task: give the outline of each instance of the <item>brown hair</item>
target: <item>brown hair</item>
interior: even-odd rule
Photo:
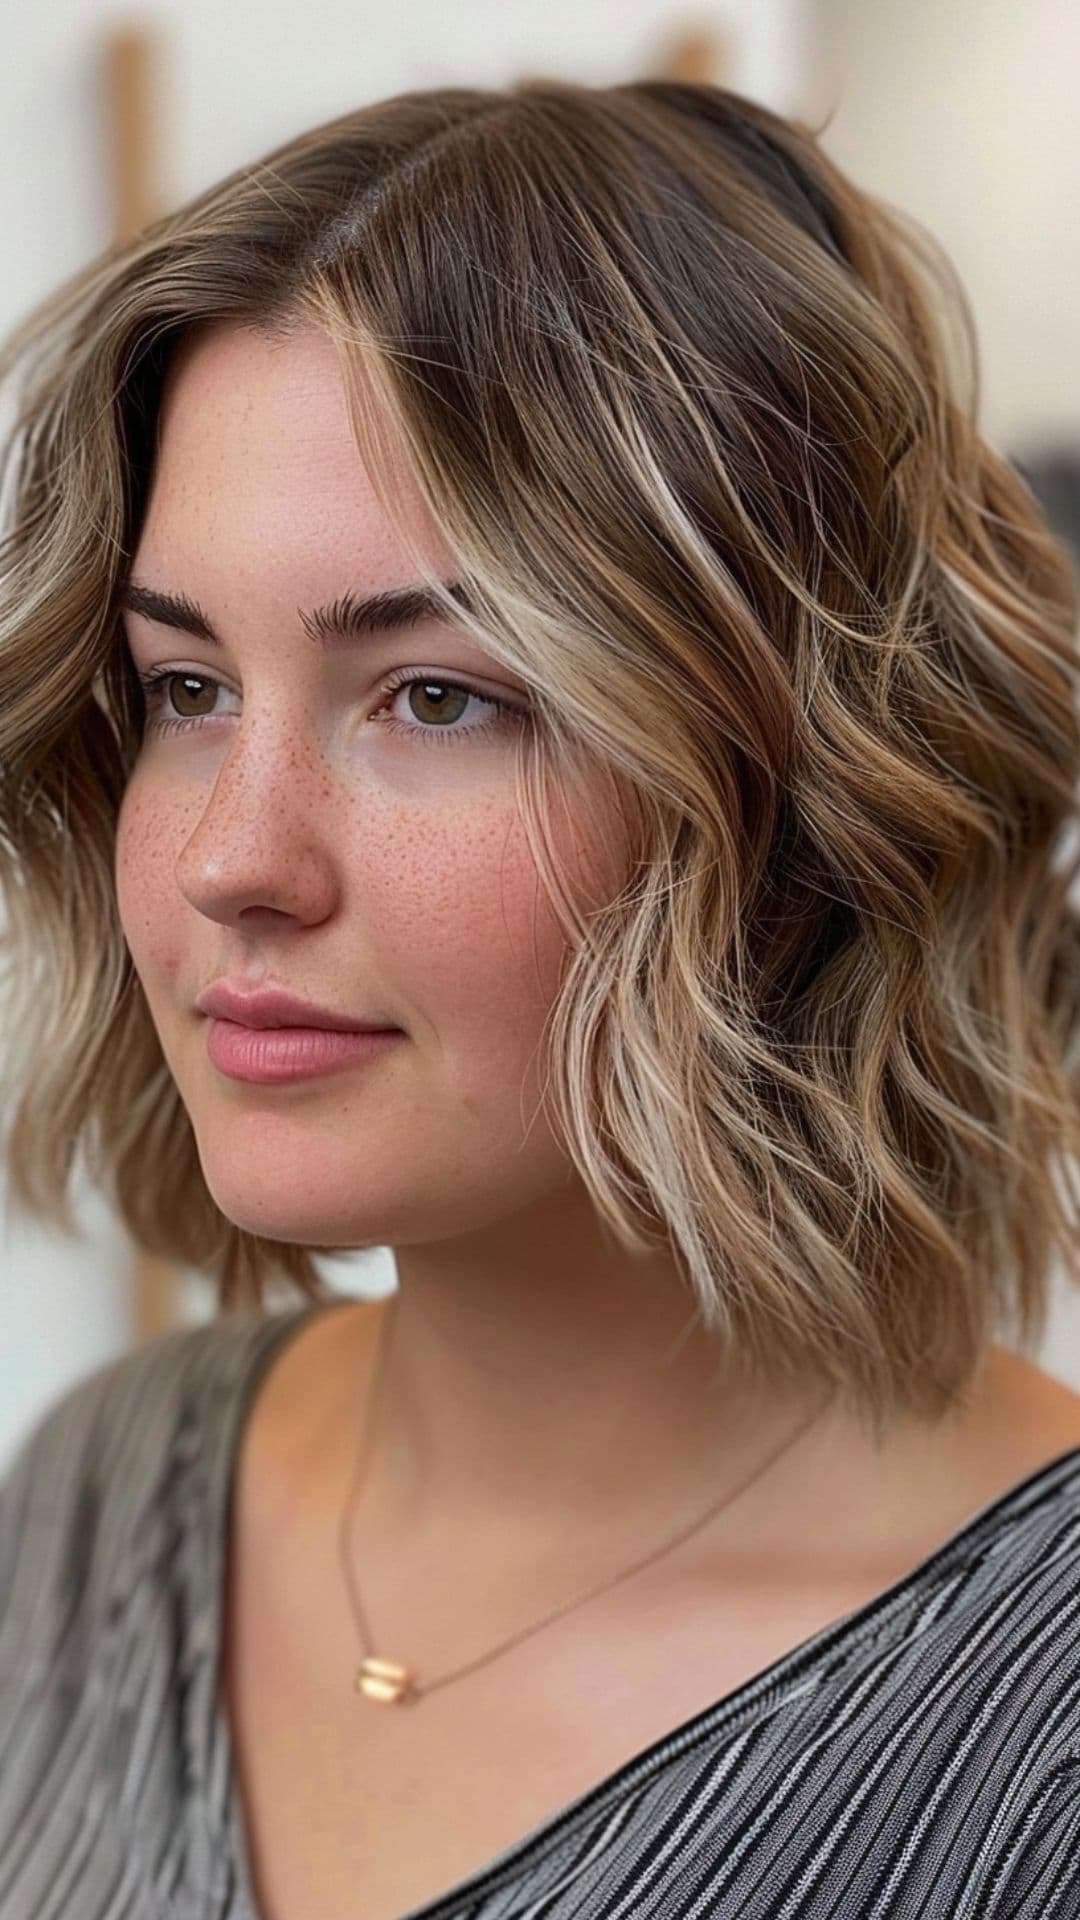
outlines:
[[[1080,923],[1071,902],[1080,761],[1076,574],[1024,481],[979,435],[973,323],[953,271],[926,233],[846,180],[807,129],[721,88],[650,80],[600,89],[546,80],[503,91],[449,88],[400,94],[302,134],[91,262],[26,317],[0,352],[0,375],[24,373],[3,471],[14,470],[14,526],[4,539],[0,675],[0,875],[10,907],[10,1193],[22,1206],[69,1225],[66,1191],[78,1149],[143,1247],[216,1276],[222,1306],[257,1304],[271,1272],[320,1298],[313,1251],[241,1232],[214,1204],[118,924],[112,868],[117,810],[140,741],[141,697],[120,638],[116,599],[147,496],[162,383],[178,339],[201,323],[230,322],[279,335],[315,322],[337,343],[358,447],[387,506],[397,483],[364,391],[377,393],[477,612],[447,609],[531,686],[540,725],[523,731],[515,771],[531,841],[568,933],[568,964],[547,1030],[552,1117],[602,1216],[629,1249],[671,1245],[708,1325],[766,1370],[820,1370],[876,1420],[906,1408],[937,1415],[961,1396],[994,1332],[1041,1339],[1054,1251],[1079,1275],[1074,1157],[1080,1142]],[[568,894],[546,848],[547,774],[571,806],[578,769],[615,781],[633,853],[628,884],[589,915]]]

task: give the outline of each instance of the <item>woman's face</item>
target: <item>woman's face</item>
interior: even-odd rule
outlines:
[[[167,384],[151,495],[130,573],[135,584],[197,603],[216,639],[126,611],[126,640],[139,674],[166,667],[176,676],[149,690],[146,732],[120,809],[115,868],[121,921],[168,1063],[191,1119],[207,1186],[225,1215],[246,1230],[288,1242],[343,1246],[390,1245],[455,1236],[542,1201],[569,1173],[540,1113],[537,1049],[564,955],[562,936],[542,890],[514,805],[514,740],[529,705],[526,685],[453,625],[431,617],[414,627],[321,643],[300,618],[317,606],[411,583],[404,545],[370,489],[349,425],[337,358],[329,339],[311,330],[281,345],[241,329],[219,328],[186,343]],[[368,1059],[274,1083],[233,1077],[207,1051],[212,1022],[195,1004],[202,991],[223,978],[243,990],[274,986],[358,1019],[372,1016],[401,1030],[395,1041]],[[554,810],[562,870],[611,884],[614,825],[598,791],[585,834]],[[443,580],[453,572],[418,502],[413,525]],[[387,689],[394,672],[416,674],[414,685]]]

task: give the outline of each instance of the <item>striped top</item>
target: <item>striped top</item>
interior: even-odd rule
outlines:
[[[981,1511],[909,1574],[684,1722],[403,1920],[826,1920],[1080,1920],[1080,1447],[1048,1464]],[[230,1499],[243,1419],[266,1367],[322,1303],[267,1315],[237,1314],[160,1336],[81,1378],[40,1416],[0,1485],[0,1913],[4,1920],[257,1920],[227,1724],[217,1691]]]

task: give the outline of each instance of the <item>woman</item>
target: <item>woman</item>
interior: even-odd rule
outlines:
[[[61,1219],[76,1146],[140,1244],[215,1278],[220,1318],[158,1338],[76,1382],[37,1422],[0,1500],[0,1907],[6,1918],[492,1920],[496,1917],[1078,1915],[1080,1400],[1024,1354],[1042,1334],[1053,1257],[1077,1264],[1075,1189],[1059,1178],[1080,1143],[1080,934],[1061,852],[1080,773],[1075,578],[1027,488],[985,441],[944,330],[964,299],[924,237],[841,177],[809,131],[721,89],[649,81],[599,90],[545,81],[502,92],[452,88],[401,95],[304,134],[93,263],[22,324],[0,372],[28,363],[10,455],[17,481],[2,643],[3,837],[12,944],[10,1189],[19,1204]],[[396,1256],[397,1291],[363,1300],[326,1291],[317,1257],[383,1244]],[[264,1311],[275,1278],[302,1303]]]

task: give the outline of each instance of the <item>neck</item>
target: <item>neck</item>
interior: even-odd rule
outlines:
[[[632,1260],[599,1230],[592,1210],[571,1203],[558,1212],[549,1202],[536,1222],[511,1221],[467,1242],[396,1250],[398,1294],[378,1310],[389,1314],[364,1498],[365,1512],[381,1538],[415,1535],[451,1516],[456,1533],[467,1523],[474,1539],[534,1539],[607,1527],[620,1538],[629,1524],[647,1532],[650,1518],[673,1531],[746,1478],[826,1401],[827,1391],[819,1381],[772,1390],[752,1383],[715,1334],[702,1331],[688,1286],[665,1254]],[[364,1405],[372,1374],[365,1367],[359,1402]]]

